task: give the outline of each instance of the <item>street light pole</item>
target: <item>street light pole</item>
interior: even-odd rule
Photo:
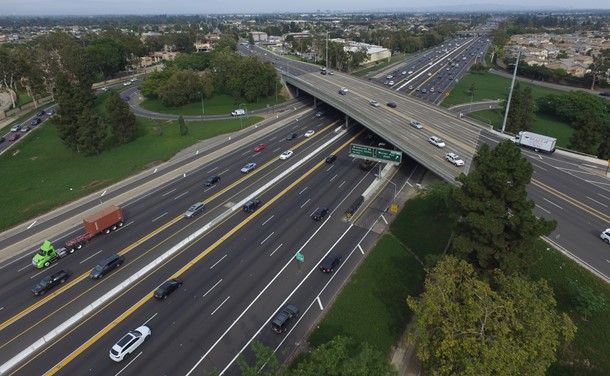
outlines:
[[[202,92],[199,92],[201,98],[202,114],[202,118],[203,118],[205,113],[204,112],[204,105]]]
[[[509,94],[507,102],[506,108],[502,125],[501,132],[503,134],[505,130],[507,119],[508,114],[509,112],[510,104],[513,92],[516,76],[518,65],[521,53],[521,51],[519,51],[515,65]]]
[[[240,115],[240,130],[244,129],[243,128],[243,115]],[[245,107],[245,103],[240,103],[239,106],[239,108],[243,108],[247,115],[247,109]]]

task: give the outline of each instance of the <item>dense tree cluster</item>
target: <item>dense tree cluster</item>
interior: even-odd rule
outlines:
[[[596,155],[604,159],[610,158],[610,103],[603,99],[582,91],[574,91],[557,94],[553,94],[542,97],[537,100],[538,107],[540,112],[552,115],[571,125],[574,129],[570,142],[569,147],[575,150]]]
[[[535,261],[532,251],[536,240],[543,235],[548,235],[556,227],[556,222],[535,216],[533,212],[534,202],[528,199],[526,188],[531,179],[533,168],[527,159],[522,156],[519,148],[510,141],[504,141],[492,149],[486,144],[482,146],[473,161],[474,168],[467,175],[462,174],[456,179],[462,184],[460,188],[453,190],[451,199],[454,211],[460,219],[454,231],[453,250],[456,254],[485,270],[499,269],[508,272],[524,270]]]
[[[575,335],[576,329],[570,318],[564,313],[557,313],[553,291],[544,280],[532,281],[519,275],[508,276],[501,272],[496,273],[491,283],[479,279],[472,265],[449,255],[439,262],[428,274],[424,291],[418,298],[410,297],[406,300],[418,319],[410,333],[409,340],[417,343],[416,353],[430,375],[545,375],[547,368],[556,360],[556,352],[562,343],[571,341]]]
[[[515,134],[521,131],[529,131],[534,119],[534,115],[537,110],[537,104],[533,97],[532,91],[531,87],[527,86],[523,90],[517,81],[513,89],[508,115],[506,121],[506,131]],[[506,112],[507,100],[503,104],[503,112]]]

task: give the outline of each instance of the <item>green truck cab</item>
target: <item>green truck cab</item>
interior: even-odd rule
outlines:
[[[32,259],[32,264],[37,268],[41,268],[49,266],[52,263],[72,252],[68,252],[67,248],[60,248],[56,250],[50,241],[45,240],[41,246],[39,250]]]

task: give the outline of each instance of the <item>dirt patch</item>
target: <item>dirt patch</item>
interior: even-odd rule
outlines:
[[[33,157],[28,158],[33,161],[37,160],[39,158],[37,156],[33,156]]]
[[[144,170],[160,165],[165,162],[160,160],[158,161],[154,161],[149,163],[144,166]]]
[[[106,182],[108,180],[96,180],[98,181],[94,181],[86,185],[81,187],[81,189],[86,189],[100,185]]]

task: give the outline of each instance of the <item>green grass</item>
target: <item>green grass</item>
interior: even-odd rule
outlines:
[[[25,92],[19,92],[18,99],[17,107],[19,107],[29,103],[33,102],[33,99]]]
[[[318,326],[309,337],[310,344],[317,347],[338,335],[344,335],[352,338],[357,342],[368,342],[373,348],[387,356],[404,331],[406,322],[410,321],[411,313],[406,304],[406,295],[418,295],[424,279],[423,267],[412,254],[407,251],[393,235],[384,235],[349,282]]]
[[[198,116],[202,116],[202,109],[201,100],[177,107],[168,107],[162,104],[160,100],[148,99],[141,102],[141,107],[150,111],[161,113],[181,115]],[[215,95],[211,98],[203,100],[203,112],[207,115],[228,115],[243,103],[234,101],[233,98],[227,95]],[[270,107],[276,104],[275,95],[255,103],[244,103],[243,107],[250,111]],[[283,103],[285,100],[278,91],[277,103]]]
[[[396,54],[391,56],[390,61],[384,60],[384,61],[366,68],[358,70],[352,73],[355,76],[361,77],[373,72],[383,69],[389,65],[399,61],[403,60],[409,56],[405,54]]]
[[[143,118],[138,118],[138,138],[128,144],[116,145],[109,141],[108,149],[98,156],[86,156],[75,153],[64,147],[57,135],[56,129],[50,121],[36,128],[9,151],[0,156],[0,162],[4,176],[10,176],[10,179],[1,179],[0,190],[6,194],[0,195],[0,207],[4,208],[0,221],[0,228],[4,229],[46,212],[51,209],[84,196],[123,179],[157,162],[167,161],[179,151],[201,140],[240,129],[240,119],[216,121],[194,121],[187,124],[189,131],[188,136],[180,136],[177,123]],[[259,117],[242,118],[244,127],[260,121]],[[162,130],[164,134],[158,135],[154,130],[155,126]]]
[[[406,304],[406,297],[420,295],[425,275],[421,260],[428,254],[442,254],[449,237],[451,225],[445,213],[435,211],[431,201],[420,197],[408,201],[391,226],[391,234],[383,236],[353,276],[319,325],[309,337],[310,344],[317,347],[338,335],[350,336],[357,342],[367,342],[383,354],[387,356],[402,334],[412,315]],[[436,231],[427,231],[432,227]]]
[[[503,100],[507,99],[512,79],[487,72],[478,74],[467,74],[460,79],[450,93],[450,95],[444,99],[442,105],[448,107],[455,105],[467,103],[471,102],[471,96],[468,91],[474,82],[475,88],[475,92],[472,100],[476,102],[480,101],[501,99]],[[519,82],[522,89],[528,87],[532,87],[532,94],[535,99],[550,94],[558,94],[564,92],[553,89],[525,82]]]
[[[565,376],[588,375],[595,376],[607,375],[610,368],[610,326],[610,286],[559,252],[549,248],[548,244],[541,241],[537,243],[536,251],[541,260],[533,266],[529,274],[533,279],[544,278],[554,290],[559,309],[569,314],[578,328],[576,336],[572,344],[559,352],[557,362],[548,370],[547,375],[553,376],[558,375]],[[573,293],[572,282],[592,288],[596,294],[605,297],[605,307],[602,311],[595,314],[585,322],[573,308],[572,299]]]
[[[557,138],[557,146],[566,148],[574,130],[567,124],[557,119],[556,117],[545,114],[539,114],[535,116],[531,131],[534,132]],[[501,109],[492,109],[468,113],[465,115],[486,124],[490,124],[497,130],[501,129],[503,118],[503,114]]]

